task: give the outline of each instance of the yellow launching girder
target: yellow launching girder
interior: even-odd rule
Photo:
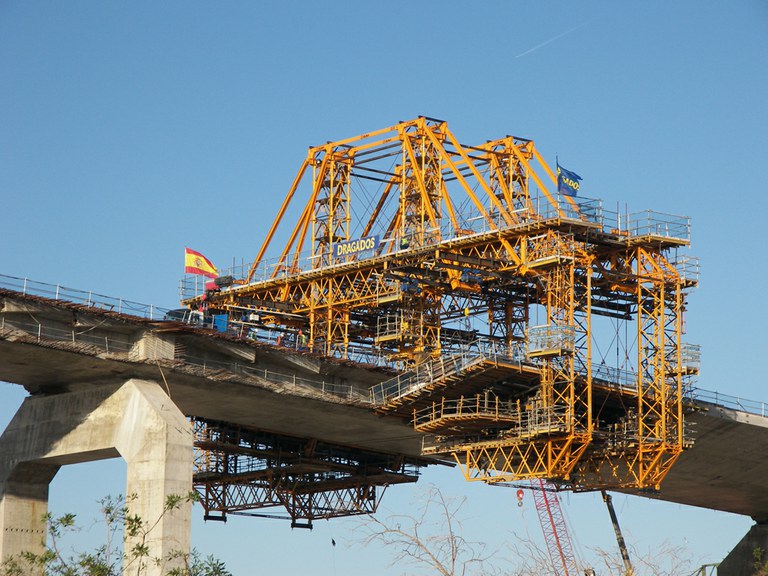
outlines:
[[[585,490],[612,487],[656,488],[689,441],[684,431],[683,388],[695,370],[684,364],[682,327],[686,291],[696,285],[695,265],[677,253],[689,243],[689,220],[651,212],[629,215],[607,212],[599,201],[558,194],[556,175],[530,140],[508,136],[476,145],[462,145],[443,121],[422,117],[366,134],[310,148],[248,273],[233,273],[235,284],[183,300],[212,314],[227,314],[230,322],[255,338],[279,338],[280,344],[311,353],[397,367],[402,374],[371,389],[375,410],[414,420],[416,429],[426,433],[424,453],[454,458],[468,479],[492,482],[545,478]],[[296,223],[283,232],[281,225],[293,203],[303,204]],[[274,261],[266,258],[279,240]]]
[[[446,123],[422,117],[383,129],[310,149],[243,283],[252,284],[288,208],[312,168],[310,194],[281,254],[273,268],[275,276],[284,266],[294,265],[302,260],[302,252],[309,239],[312,223],[318,221],[320,211],[333,202],[340,214],[329,224],[338,236],[324,238],[331,249],[334,243],[350,240],[350,196],[338,203],[338,195],[350,182],[339,183],[338,165],[344,166],[357,178],[383,181],[386,185],[360,234],[363,238],[376,231],[390,238],[401,237],[409,233],[422,234],[430,228],[437,228],[444,211],[454,232],[462,232],[454,201],[463,194],[489,229],[510,226],[535,213],[528,191],[528,176],[534,179],[552,215],[564,216],[556,195],[548,188],[557,185],[554,173],[535,149],[532,141],[508,137],[476,147],[462,146],[448,129]],[[394,210],[385,210],[392,191],[399,191],[399,199]],[[459,191],[448,191],[443,179],[454,179],[459,185]],[[578,215],[578,204],[569,197],[562,197],[572,212]],[[534,160],[538,163],[550,186],[532,169]],[[383,170],[370,164],[390,159],[392,165]],[[322,249],[315,245],[312,256],[317,256]],[[390,242],[385,249],[391,252],[396,245]],[[323,265],[314,259],[314,268]]]

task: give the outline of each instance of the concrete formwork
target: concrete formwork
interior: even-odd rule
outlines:
[[[156,382],[132,379],[121,385],[26,399],[0,438],[0,559],[26,551],[43,551],[46,527],[43,517],[47,512],[48,485],[62,465],[122,456],[127,464],[126,491],[130,515],[137,515],[151,524],[158,520],[144,541],[151,558],[167,559],[171,552],[189,553],[191,505],[187,502],[175,509],[164,512],[167,496],[175,494],[185,496],[192,490],[192,433],[188,421]],[[149,562],[142,574],[158,576],[180,561],[176,559],[169,564]],[[125,550],[131,550],[138,540],[128,539]]]

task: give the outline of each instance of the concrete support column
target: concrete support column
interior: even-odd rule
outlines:
[[[755,551],[761,551],[763,564],[768,562],[768,524],[754,524],[749,531],[723,561],[719,564],[717,572],[718,576],[753,576],[756,572],[755,566],[756,560],[755,555]]]
[[[129,514],[137,515],[150,525],[158,521],[144,541],[151,557],[165,559],[174,551],[189,552],[191,504],[184,504],[178,509],[163,514],[166,497],[173,494],[185,496],[192,490],[192,432],[186,419],[157,383],[133,379],[118,387],[101,387],[86,391],[26,399],[0,439],[0,558],[26,551],[42,551],[46,528],[40,518],[47,512],[48,484],[62,465],[122,456],[127,464],[127,484],[125,493],[129,496]],[[149,562],[141,572],[145,576],[159,576],[178,564],[168,564]],[[137,573],[136,562],[128,566],[127,574]],[[128,541],[125,546],[128,551],[136,542]]]
[[[46,524],[43,518],[47,511],[49,483],[60,467],[56,465],[49,466],[22,462],[17,468],[14,475],[5,482],[0,484],[0,552],[0,558],[25,550],[39,554],[44,551],[46,536]]]

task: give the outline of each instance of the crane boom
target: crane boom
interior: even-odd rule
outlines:
[[[616,537],[618,546],[620,551],[625,570],[625,576],[634,576],[634,570],[631,563],[629,555],[617,518],[612,502],[612,497],[603,489],[601,493],[608,510]]]
[[[555,490],[550,490],[542,479],[531,480],[531,485],[537,512],[544,536],[550,559],[555,572],[555,576],[575,576],[579,573],[567,525],[562,512],[558,495]]]

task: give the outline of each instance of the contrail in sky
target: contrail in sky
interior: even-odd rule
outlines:
[[[515,58],[519,58],[537,50],[563,37],[592,22],[596,18],[592,18],[574,27],[527,50],[516,56]]]

